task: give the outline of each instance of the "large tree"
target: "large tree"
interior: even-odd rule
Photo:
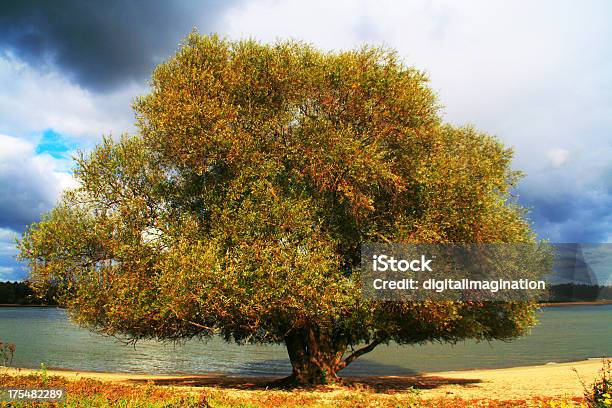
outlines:
[[[534,243],[533,234],[509,191],[519,175],[510,169],[512,152],[494,138],[471,127],[455,127],[442,123],[440,108],[424,74],[403,64],[392,50],[367,47],[352,51],[324,52],[297,41],[266,45],[253,41],[235,42],[194,33],[188,37],[176,55],[154,70],[150,94],[135,100],[138,134],[115,141],[108,137],[89,154],[77,157],[75,174],[80,186],[65,194],[58,206],[27,230],[20,243],[20,255],[30,263],[32,281],[40,292],[51,288],[75,321],[98,332],[137,340],[146,338],[178,340],[219,335],[231,342],[285,343],[293,369],[291,380],[300,383],[319,383],[337,378],[337,372],[381,343],[411,344],[437,340],[451,342],[463,339],[509,339],[522,334],[534,321],[535,304],[523,302],[381,302],[362,298],[359,278],[360,244],[367,242],[430,243]]]

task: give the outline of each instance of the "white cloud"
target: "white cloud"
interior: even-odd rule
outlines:
[[[34,145],[24,140],[6,135],[0,135],[0,227],[8,227],[15,230],[20,230],[27,224],[37,219],[41,213],[50,209],[56,202],[59,196],[64,189],[75,186],[76,182],[69,173],[60,170],[66,167],[65,161],[56,159],[46,154],[36,155]]]
[[[63,134],[97,140],[104,134],[120,134],[126,131],[133,131],[134,118],[131,109],[131,102],[134,97],[145,92],[146,88],[141,85],[133,84],[109,93],[99,94],[93,93],[74,84],[49,67],[31,67],[6,54],[0,55],[0,113],[0,132],[22,136],[40,132],[49,128]]]
[[[7,255],[14,254],[14,247],[13,243],[18,234],[11,230],[6,228],[0,228],[0,255]]]
[[[15,272],[16,272],[14,267],[8,267],[0,266],[0,282],[2,281],[13,280],[14,278]]]
[[[548,150],[547,155],[553,167],[557,168],[560,167],[566,163],[568,159],[570,154],[568,150],[558,148]]]

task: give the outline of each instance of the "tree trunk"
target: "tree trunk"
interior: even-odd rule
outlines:
[[[361,356],[372,351],[375,347],[383,342],[385,338],[383,333],[377,333],[371,342],[363,347],[353,351],[348,356],[344,357],[348,347],[347,341],[335,338],[328,333],[322,331],[318,328],[309,327],[291,330],[285,337],[285,342],[292,367],[292,374],[282,382],[292,385],[317,385],[339,382],[338,372]]]
[[[346,347],[331,340],[330,336],[319,333],[316,329],[309,328],[307,329],[295,330],[289,333],[285,338],[285,342],[290,360],[292,365],[292,375],[286,379],[290,383],[300,385],[316,385],[332,383],[339,380],[337,373],[346,365],[342,360]]]

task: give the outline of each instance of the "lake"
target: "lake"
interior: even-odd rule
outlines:
[[[17,347],[13,366],[35,368],[44,363],[49,367],[81,370],[163,374],[220,372],[235,375],[286,375],[291,371],[284,346],[242,346],[226,343],[217,337],[206,342],[190,341],[180,345],[166,344],[149,341],[140,342],[135,346],[125,345],[114,339],[94,334],[71,323],[63,310],[54,308],[24,308],[0,307],[0,341],[15,343]],[[348,367],[343,373],[355,375],[398,375],[422,372],[506,367],[578,360],[612,355],[612,305],[597,306],[547,307],[538,312],[539,325],[533,328],[530,335],[511,342],[482,342],[466,341],[456,345],[430,344],[415,346],[380,346]]]

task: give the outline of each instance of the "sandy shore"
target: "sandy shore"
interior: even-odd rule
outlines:
[[[581,396],[584,392],[578,376],[587,383],[591,383],[597,376],[602,367],[602,359],[594,359],[578,362],[549,364],[538,366],[517,367],[502,369],[474,370],[473,371],[432,373],[427,377],[438,377],[446,379],[476,379],[480,381],[473,383],[443,385],[428,391],[427,395],[437,396],[446,395],[455,395],[464,398],[524,398],[532,396]]]
[[[582,396],[582,388],[574,368],[583,380],[589,383],[595,379],[602,366],[600,358],[585,361],[499,369],[490,369],[463,371],[439,372],[410,376],[358,377],[345,377],[348,383],[358,386],[361,384],[381,392],[395,393],[414,387],[422,390],[422,396],[426,398],[443,396],[469,398],[518,399],[534,396]],[[126,383],[144,383],[151,381],[157,385],[191,387],[218,387],[239,392],[264,392],[267,384],[275,378],[260,377],[256,378],[227,376],[216,374],[188,375],[156,375],[53,370],[48,370],[48,375],[58,375],[69,379],[90,378],[99,380]],[[36,369],[1,369],[0,373],[7,373],[11,375],[21,375],[33,373]]]

